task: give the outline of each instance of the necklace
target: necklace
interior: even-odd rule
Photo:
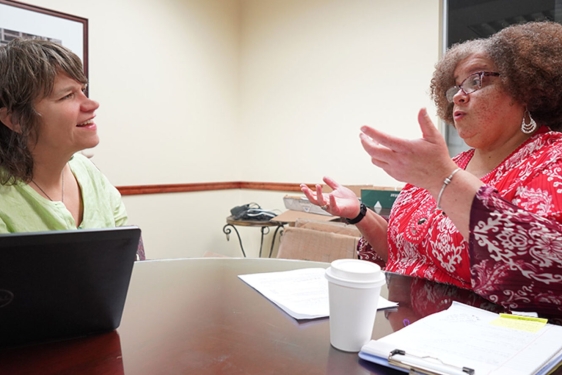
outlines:
[[[64,202],[64,169],[63,172],[61,175],[61,202],[65,203]],[[50,201],[54,201],[53,200],[32,178],[31,182],[48,198]]]

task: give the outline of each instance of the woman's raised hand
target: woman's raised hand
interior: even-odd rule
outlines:
[[[329,193],[323,193],[321,184],[317,184],[314,191],[304,184],[300,185],[302,191],[310,202],[319,206],[326,211],[335,216],[339,216],[345,218],[354,218],[359,214],[360,208],[360,203],[358,198],[354,192],[348,188],[339,184],[334,180],[328,177],[324,177],[323,180],[333,191]]]
[[[418,120],[422,134],[422,138],[411,140],[404,139],[392,136],[367,126],[362,127],[360,136],[363,147],[371,157],[372,163],[381,168],[392,177],[399,181],[409,183],[428,190],[440,188],[444,178],[454,170],[456,166],[449,156],[446,142],[432,122],[425,109],[420,109],[418,116]]]

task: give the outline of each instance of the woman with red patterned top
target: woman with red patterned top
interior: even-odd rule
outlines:
[[[440,118],[454,125],[459,135],[471,149],[450,159],[445,141],[423,108],[417,118],[422,132],[422,139],[407,140],[389,135],[367,126],[361,128],[361,143],[375,165],[406,185],[395,202],[388,221],[362,206],[353,192],[328,177],[323,179],[334,191],[324,194],[319,184],[314,191],[302,184],[302,190],[310,201],[358,226],[363,235],[358,250],[360,258],[384,262],[386,271],[414,276],[471,289],[482,296],[509,309],[538,311],[546,316],[562,316],[562,132],[562,25],[551,22],[534,22],[508,27],[486,39],[473,40],[452,46],[436,66],[430,88]]]

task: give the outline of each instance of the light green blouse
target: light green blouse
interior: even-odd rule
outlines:
[[[19,183],[12,186],[0,186],[0,233],[29,232],[77,229],[74,219],[63,203],[59,201],[51,201],[38,193],[26,183]],[[84,207],[82,224],[77,228],[101,228],[122,226],[126,224],[127,214],[119,192],[88,158],[80,154],[75,154],[73,158],[69,161],[69,165],[80,186]]]

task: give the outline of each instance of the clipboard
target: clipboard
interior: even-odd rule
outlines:
[[[391,351],[388,357],[388,364],[405,369],[412,375],[474,375],[476,370],[466,367],[459,367],[445,363],[437,358],[426,356],[422,357],[411,354],[407,354],[404,350],[396,349]]]
[[[538,330],[532,330],[499,321],[500,315],[492,312],[459,303],[454,303],[446,310],[429,315],[401,329],[381,338],[367,342],[358,354],[361,359],[415,375],[427,374],[436,375],[472,375],[491,373],[498,375],[547,375],[562,365],[562,326],[543,323]]]

